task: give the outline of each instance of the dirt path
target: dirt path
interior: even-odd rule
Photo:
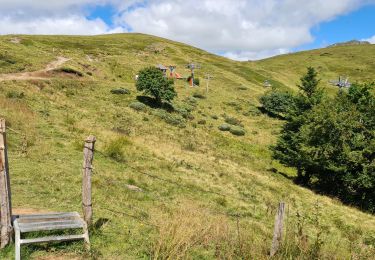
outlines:
[[[57,68],[66,62],[70,60],[70,59],[63,57],[59,57],[54,61],[48,64],[47,65],[45,69],[40,70],[32,72],[11,73],[9,74],[0,74],[0,82],[2,81],[17,80],[41,80],[46,79],[50,76],[47,73]]]

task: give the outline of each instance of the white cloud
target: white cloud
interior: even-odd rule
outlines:
[[[229,52],[222,53],[222,56],[235,60],[241,61],[258,60],[278,55],[286,54],[292,52],[288,49],[276,49],[274,50],[251,51],[243,51],[233,52],[229,51]]]
[[[312,27],[324,21],[328,21],[353,10],[366,3],[375,1],[357,0],[314,0],[310,1],[290,0],[196,0],[149,0],[147,6],[143,6],[123,12],[117,19],[118,24],[128,26],[137,32],[149,33],[194,45],[213,52],[222,53],[227,53],[226,56],[239,59],[263,57],[277,52],[281,49],[289,49],[314,41],[310,31]],[[246,53],[250,57],[245,57]]]
[[[68,17],[46,17],[34,19],[29,21],[27,20],[17,20],[11,17],[2,17],[0,20],[0,32],[3,34],[55,34],[59,35],[63,34],[80,35],[91,35],[107,33],[119,32],[123,32],[123,29],[119,27],[112,29],[107,26],[103,21],[99,19],[93,20],[87,20],[86,18],[79,16],[70,16]]]
[[[108,4],[118,4],[122,0],[49,0],[0,0],[0,34],[60,34],[83,35],[103,34],[105,33],[122,32],[126,31],[121,27],[112,28],[100,19],[88,19],[85,14],[87,7]]]
[[[0,0],[0,34],[81,34],[88,35],[127,31],[131,27],[132,31],[152,34],[187,43],[224,56],[240,60],[257,59],[283,53],[295,47],[313,41],[313,37],[310,32],[311,28],[322,22],[331,20],[338,16],[349,12],[365,4],[375,3],[375,0],[312,0],[308,1],[292,0]],[[114,6],[117,11],[114,21],[115,27],[107,25],[100,19],[87,19],[89,7],[103,6],[109,4]]]
[[[367,39],[363,39],[363,41],[367,41],[371,43],[371,44],[375,44],[375,35]]]

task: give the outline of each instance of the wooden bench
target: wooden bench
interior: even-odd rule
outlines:
[[[84,240],[87,248],[89,247],[89,238],[88,229],[85,221],[81,218],[77,212],[67,212],[65,213],[55,213],[39,214],[23,215],[13,216],[15,217],[13,222],[15,234],[15,259],[20,260],[20,249],[21,245],[26,244],[40,243],[47,242],[57,242],[77,240]],[[83,229],[83,233],[76,235],[65,235],[41,237],[39,238],[22,239],[21,236],[22,233],[43,231],[62,230],[66,230],[69,229]]]

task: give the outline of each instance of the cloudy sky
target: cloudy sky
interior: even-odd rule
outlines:
[[[375,43],[375,0],[237,0],[80,0],[0,0],[0,34],[62,34],[91,35],[108,33],[131,32],[141,32],[155,35],[186,43],[230,58],[239,60],[258,59],[284,53],[307,49],[323,47],[333,43],[352,39],[369,40]]]

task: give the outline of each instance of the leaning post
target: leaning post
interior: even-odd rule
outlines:
[[[273,238],[270,252],[270,256],[273,257],[276,253],[278,250],[281,243],[283,232],[283,225],[285,213],[285,204],[284,202],[280,202],[278,208],[275,218],[275,222]]]
[[[89,227],[92,223],[92,218],[93,214],[92,205],[92,188],[91,184],[92,168],[92,164],[96,139],[94,136],[89,136],[85,141],[83,152],[84,153],[84,157],[82,174],[82,204],[84,219]]]
[[[11,242],[12,238],[12,227],[11,218],[12,214],[11,199],[11,195],[9,173],[8,158],[7,154],[6,131],[6,126],[5,119],[0,119],[0,186],[1,206],[0,210],[1,214],[1,229],[0,234],[1,238],[0,240],[1,244],[1,248],[3,248]]]

